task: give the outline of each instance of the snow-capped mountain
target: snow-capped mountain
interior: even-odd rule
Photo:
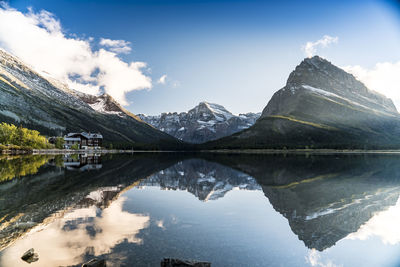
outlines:
[[[179,113],[175,112],[171,113],[163,113],[157,116],[147,116],[143,114],[138,115],[139,118],[160,130],[173,136],[181,140],[192,143],[201,143],[227,136],[247,128],[253,125],[260,115],[262,113],[252,113],[240,114],[237,116],[233,114],[220,105],[206,102],[201,102],[195,107],[187,112],[183,112]]]
[[[289,76],[286,86],[276,92],[273,96],[255,124],[250,128],[226,138],[209,143],[204,148],[295,148],[393,148],[400,147],[400,117],[391,99],[369,89],[352,75],[339,68],[322,58],[315,56],[303,60]]]
[[[205,201],[212,200],[216,200],[225,196],[225,194],[234,189],[241,190],[262,190],[254,178],[244,173],[219,164],[218,163],[210,162],[200,159],[191,159],[179,162],[173,166],[152,175],[141,182],[139,186],[157,186],[162,189],[175,190],[182,190],[190,192],[200,200]]]
[[[92,109],[100,113],[104,114],[117,115],[120,117],[130,116],[138,120],[141,120],[137,116],[133,114],[124,108],[115,100],[109,95],[105,93],[99,96],[90,95],[75,91],[74,94],[79,98],[89,105]]]
[[[162,143],[177,144],[179,141],[147,124],[123,108],[108,95],[96,96],[89,95],[72,90],[66,85],[44,74],[40,74],[17,58],[0,49],[0,121],[17,124],[28,128],[38,130],[45,135],[62,135],[69,132],[89,131],[102,133],[106,142],[128,143],[132,146],[136,145],[141,146],[148,144],[157,145]]]

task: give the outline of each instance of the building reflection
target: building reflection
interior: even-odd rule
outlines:
[[[173,157],[165,155],[164,160],[160,160],[156,155],[148,153],[144,155],[107,155],[102,158],[98,155],[73,155],[65,157],[60,155],[51,157],[41,166],[40,170],[33,175],[0,183],[0,251],[22,237],[32,229],[36,227],[41,228],[48,224],[55,219],[63,216],[69,210],[84,207],[106,208],[119,197],[119,193],[135,185],[142,179],[154,173],[173,165],[176,161]],[[69,169],[79,171],[68,171],[67,167],[72,167]],[[88,171],[96,169],[100,171]],[[69,164],[73,166],[64,166]]]
[[[86,154],[72,154],[74,155],[68,154],[64,155],[64,167],[68,170],[85,171],[98,170],[102,168],[102,165],[101,154],[90,154],[84,153]]]

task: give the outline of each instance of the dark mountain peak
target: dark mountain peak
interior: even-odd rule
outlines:
[[[208,102],[206,101],[203,101],[199,102],[198,106],[206,106],[211,103]]]
[[[104,109],[107,111],[121,112],[125,112],[125,109],[110,95],[106,93],[104,93],[98,97],[98,99],[102,99],[104,104]]]
[[[306,58],[305,57],[299,65],[299,66],[303,66],[306,65],[306,67],[311,67],[318,69],[335,68],[340,69],[334,65],[329,61],[328,60],[317,55],[314,55],[316,56]]]
[[[353,75],[334,65],[327,60],[318,56],[304,59],[289,76],[286,86],[282,90],[281,94],[287,95],[289,98],[292,95],[305,89],[309,91],[312,90],[324,95],[331,94],[330,97],[341,98],[346,98],[351,102],[355,102],[364,107],[364,106],[392,113],[398,113],[391,99],[369,89],[361,82],[356,79]]]
[[[126,110],[123,108],[121,106],[113,97],[106,93],[102,93],[104,94],[98,96],[94,95],[87,94],[80,92],[75,91],[75,95],[76,95],[93,109],[100,112],[105,113],[116,112],[120,112],[125,113]]]
[[[42,71],[37,72],[31,67],[12,55],[0,49],[0,121],[16,124],[39,131],[43,134],[59,136],[69,132],[89,131],[102,133],[106,142],[117,142],[121,144],[133,144],[141,147],[152,146],[174,146],[181,143],[172,137],[155,129],[142,121],[119,105],[113,98],[106,94],[99,96],[90,95],[76,91]]]
[[[287,85],[291,86],[302,85],[304,84],[316,87],[330,87],[334,85],[334,83],[347,84],[347,89],[356,88],[360,89],[362,91],[366,91],[366,87],[362,83],[355,79],[355,77],[334,65],[329,61],[318,56],[315,56],[311,58],[305,58],[295,69],[289,76],[287,81]]]
[[[230,119],[233,115],[232,113],[225,109],[222,105],[211,103],[204,101],[202,101],[195,107],[187,113],[192,114],[199,117],[200,118],[208,120],[211,119],[215,119],[218,121],[222,121]]]
[[[208,102],[204,101],[200,102],[197,106],[192,109],[198,111],[196,112],[201,111],[207,111],[211,112],[210,105]]]
[[[302,63],[304,62],[310,64],[317,64],[315,65],[322,64],[329,64],[333,65],[329,61],[317,55],[314,55],[316,56],[305,58],[302,62]]]
[[[289,76],[286,85],[275,93],[263,111],[260,117],[253,126],[228,138],[223,139],[207,144],[214,149],[228,147],[243,148],[321,147],[322,148],[355,147],[359,148],[392,146],[397,148],[400,144],[400,117],[391,99],[369,89],[352,75],[320,57],[316,56],[304,59]]]
[[[113,114],[121,116],[129,116],[137,120],[142,121],[139,117],[133,114],[124,108],[110,95],[106,93],[101,94],[103,95],[98,96],[90,95],[82,93],[77,93],[80,98],[85,102],[93,109],[99,112],[107,114]]]
[[[215,106],[213,107],[218,106],[224,108],[223,106],[217,104],[206,102],[208,101],[201,101],[203,102],[199,102],[199,104],[194,108],[199,107],[197,108],[202,108],[210,110],[212,109],[212,106]]]

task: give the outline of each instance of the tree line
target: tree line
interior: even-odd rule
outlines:
[[[10,147],[10,145],[18,149],[18,148],[25,149],[23,148],[38,149],[42,149],[54,147],[50,144],[45,136],[40,135],[40,132],[33,130],[28,129],[21,126],[17,126],[13,124],[9,124],[4,122],[0,124],[0,144],[2,149],[6,149]]]

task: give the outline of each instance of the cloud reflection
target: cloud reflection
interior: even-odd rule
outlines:
[[[358,240],[365,240],[369,238],[374,236],[379,237],[384,244],[396,245],[396,244],[400,243],[400,227],[399,229],[400,221],[400,199],[398,199],[396,205],[391,207],[384,211],[378,213],[373,216],[368,222],[361,226],[357,232],[350,234],[345,239]]]
[[[140,243],[143,241],[136,236],[141,230],[149,226],[150,217],[138,214],[133,214],[122,210],[126,197],[121,197],[116,200],[108,207],[102,210],[94,206],[87,208],[78,209],[66,214],[63,219],[57,219],[45,228],[41,229],[38,227],[34,229],[24,238],[19,240],[11,247],[5,250],[0,262],[0,266],[19,266],[23,262],[19,259],[25,251],[33,247],[39,255],[39,261],[31,264],[34,266],[50,266],[69,265],[82,263],[84,254],[90,254],[94,256],[110,253],[113,247],[125,240],[132,243]]]
[[[306,257],[306,261],[312,266],[325,267],[340,267],[343,265],[338,265],[334,264],[331,260],[322,261],[321,259],[320,252],[319,252],[315,249],[310,249],[309,252],[308,257]]]

